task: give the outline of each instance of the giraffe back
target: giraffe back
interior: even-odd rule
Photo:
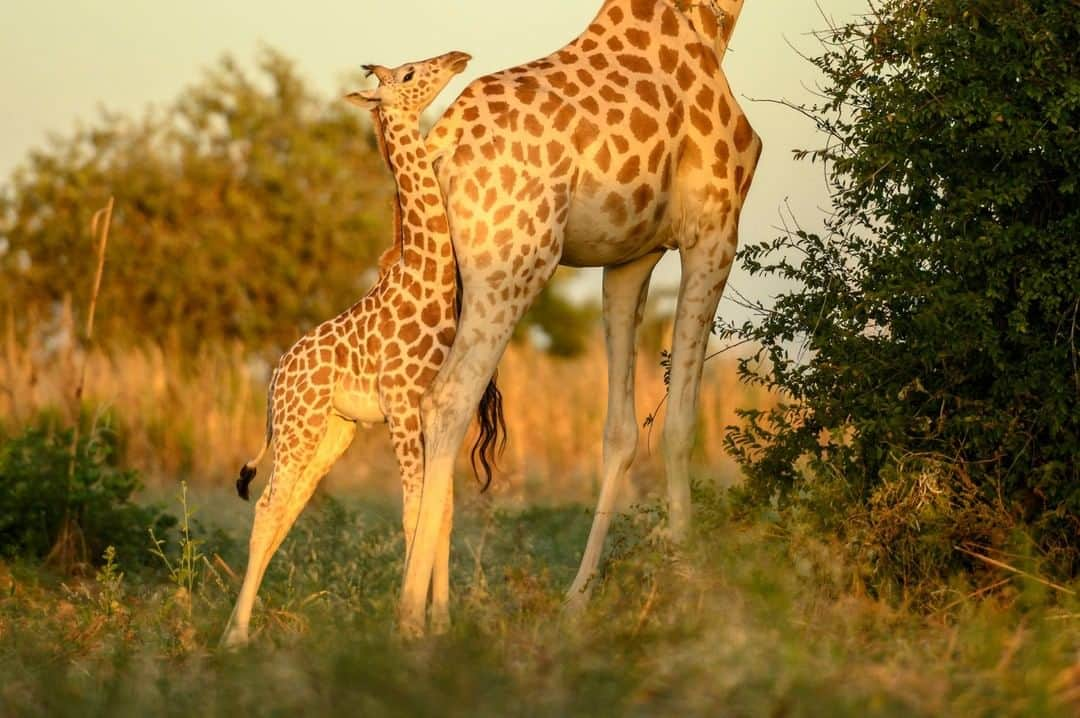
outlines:
[[[674,246],[678,237],[694,234],[723,219],[696,216],[703,205],[715,216],[739,211],[761,144],[731,92],[720,65],[713,40],[695,28],[688,16],[664,0],[608,0],[584,33],[550,56],[479,78],[468,86],[435,126],[428,138],[430,153],[440,160],[440,179],[445,192],[454,180],[465,195],[486,209],[492,204],[528,198],[539,187],[566,187],[572,197],[567,216],[563,263],[574,265],[611,265],[663,246]]]

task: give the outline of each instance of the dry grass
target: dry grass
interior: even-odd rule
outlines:
[[[200,487],[231,485],[237,468],[256,451],[264,428],[265,390],[269,366],[250,359],[245,346],[206,348],[194,359],[155,345],[117,353],[101,347],[87,356],[86,406],[94,413],[95,421],[110,423],[121,436],[125,463],[142,471],[152,483],[174,483],[183,477]],[[503,392],[510,438],[494,491],[504,496],[523,499],[589,500],[595,495],[606,397],[606,362],[600,336],[580,359],[559,360],[526,346],[512,346],[500,366],[499,382]],[[67,397],[82,356],[66,341],[28,346],[7,335],[0,358],[0,416],[10,426],[20,426],[44,411],[54,411],[70,422]],[[701,417],[696,458],[711,476],[727,483],[736,471],[722,451],[723,428],[734,421],[736,407],[760,406],[771,399],[738,384],[733,359],[721,358],[708,363],[701,399]],[[337,488],[396,491],[396,468],[386,432],[379,427],[360,432],[351,449],[327,480]],[[654,430],[643,429],[628,500],[656,484],[662,468],[659,446],[662,409]],[[656,408],[665,392],[658,352],[642,351],[639,361],[638,412],[642,419]]]

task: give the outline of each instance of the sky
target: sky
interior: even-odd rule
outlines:
[[[0,185],[33,147],[45,146],[49,133],[68,133],[80,121],[91,122],[100,108],[137,115],[149,106],[164,107],[226,52],[251,66],[260,47],[271,46],[296,61],[301,74],[330,101],[337,101],[345,75],[367,62],[390,66],[452,50],[465,50],[474,56],[471,65],[442,95],[444,108],[471,78],[548,54],[582,32],[601,5],[601,0],[545,0],[531,3],[502,0],[394,0],[386,3],[334,0],[187,0],[167,3],[148,0],[30,0],[2,3],[0,18]],[[825,16],[840,23],[865,10],[867,0],[748,0],[723,65],[733,90],[766,146],[743,216],[740,234],[742,243],[775,238],[787,206],[803,228],[818,228],[829,203],[821,167],[792,161],[793,148],[817,148],[823,143],[810,122],[793,111],[765,100],[804,101],[818,81],[814,69],[795,50],[813,54],[817,45],[809,33],[826,25]],[[729,285],[748,297],[767,300],[779,287],[744,275],[736,266]],[[672,252],[658,267],[654,286],[670,286],[678,281],[678,259]],[[578,297],[599,300],[599,271],[591,271],[575,286]],[[729,300],[721,305],[721,313],[738,319],[743,312]]]

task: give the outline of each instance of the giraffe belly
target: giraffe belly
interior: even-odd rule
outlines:
[[[561,264],[576,267],[612,266],[631,261],[670,244],[671,226],[655,202],[647,203],[638,210],[630,198],[616,200],[612,193],[589,196],[579,195],[572,204],[568,217]]]
[[[356,382],[343,381],[338,387],[334,394],[333,403],[334,410],[344,418],[353,421],[364,424],[380,424],[386,422],[386,417],[382,409],[377,395],[372,391],[363,391]]]

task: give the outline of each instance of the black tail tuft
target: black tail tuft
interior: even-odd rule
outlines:
[[[479,480],[481,472],[477,468],[477,462],[481,465],[484,476],[482,492],[486,492],[490,486],[497,456],[504,451],[507,440],[507,432],[502,402],[502,395],[496,384],[497,375],[489,383],[482,397],[478,408],[477,417],[480,431],[471,453],[471,462],[474,473]]]
[[[255,477],[257,472],[256,468],[245,464],[240,471],[240,477],[236,482],[236,487],[239,497],[246,501],[249,501],[249,486]]]

